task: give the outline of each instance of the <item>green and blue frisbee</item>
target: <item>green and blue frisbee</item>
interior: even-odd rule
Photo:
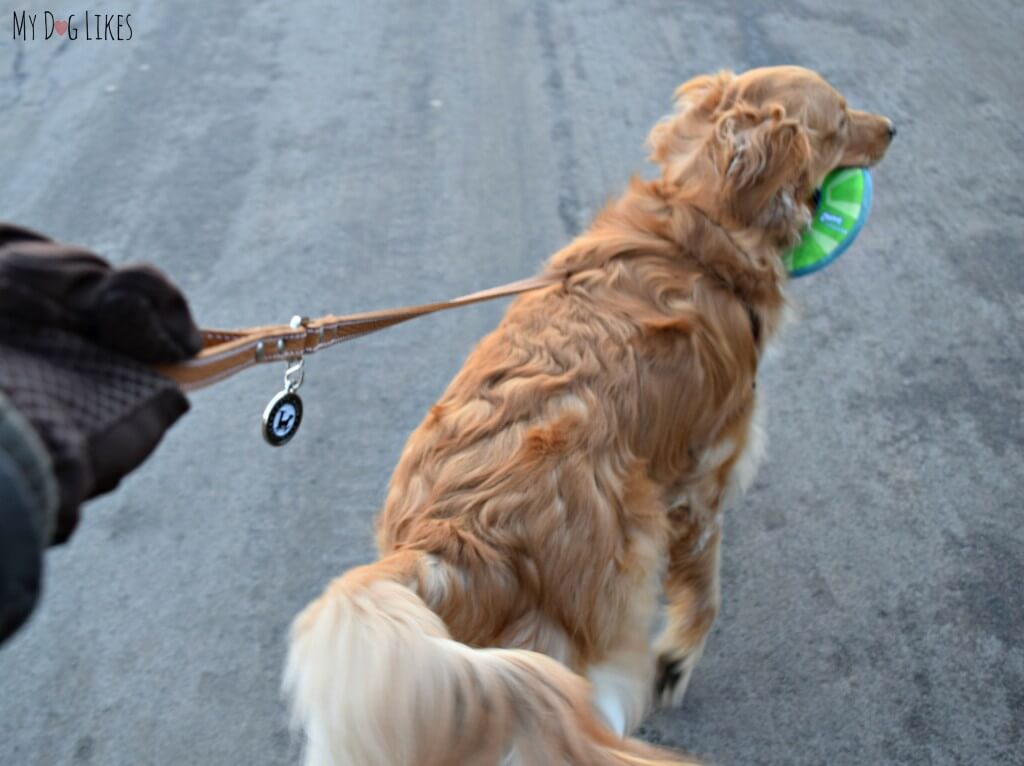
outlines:
[[[862,229],[870,210],[872,198],[872,184],[870,172],[865,168],[841,168],[828,173],[816,195],[816,205],[811,224],[804,232],[800,242],[782,258],[790,277],[800,277],[819,271],[832,263],[845,252]]]

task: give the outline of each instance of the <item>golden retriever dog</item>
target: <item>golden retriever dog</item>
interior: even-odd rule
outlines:
[[[816,73],[792,66],[696,77],[677,89],[675,111],[650,133],[651,157],[662,169],[656,181],[633,179],[625,193],[602,211],[588,230],[551,258],[544,269],[560,281],[515,299],[497,329],[483,340],[410,438],[394,473],[378,523],[379,561],[344,573],[294,620],[284,684],[297,723],[305,730],[307,766],[494,766],[508,764],[589,766],[688,763],[684,757],[627,738],[653,701],[678,706],[719,607],[721,510],[753,477],[764,443],[757,423],[755,382],[760,354],[777,333],[785,304],[786,276],[780,257],[809,222],[813,190],[834,167],[874,165],[883,156],[895,131],[887,118],[849,108],[841,95]],[[667,598],[666,626],[651,645],[660,588]]]

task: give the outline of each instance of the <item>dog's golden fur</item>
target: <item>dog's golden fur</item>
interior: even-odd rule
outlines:
[[[777,333],[784,307],[782,253],[808,221],[810,196],[827,172],[841,165],[871,165],[882,157],[893,133],[888,119],[847,108],[841,96],[816,74],[793,66],[698,77],[677,90],[677,110],[650,133],[651,157],[663,170],[657,181],[633,180],[622,197],[608,205],[585,233],[552,257],[546,266],[562,283],[516,299],[498,328],[482,341],[408,443],[393,476],[377,529],[381,560],[337,578],[295,621],[285,683],[298,721],[306,729],[309,766],[487,764],[684,764],[684,758],[623,737],[638,723],[652,698],[678,705],[718,608],[719,513],[729,496],[751,480],[760,450],[754,385],[760,351]],[[648,641],[660,585],[668,598],[667,624],[651,651]]]

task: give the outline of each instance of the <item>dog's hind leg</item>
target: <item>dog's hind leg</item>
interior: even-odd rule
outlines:
[[[620,737],[628,736],[642,719],[650,703],[654,664],[645,639],[644,646],[638,649],[627,649],[612,653],[602,662],[588,668],[586,675],[592,686],[594,706],[608,724],[611,730]]]
[[[667,566],[663,585],[668,602],[666,627],[655,642],[657,658],[655,694],[661,706],[679,706],[694,669],[702,654],[707,636],[719,611],[721,599],[719,579],[721,528],[721,514],[732,498],[744,492],[752,483],[764,451],[765,441],[756,400],[752,400],[750,407],[715,446],[705,452],[698,468],[699,480],[693,483],[669,514],[669,538]]]
[[[681,702],[693,671],[702,654],[707,635],[718,613],[720,602],[719,572],[721,531],[717,516],[708,518],[702,514],[694,514],[682,507],[673,510],[675,526],[664,584],[668,603],[666,627],[654,644],[657,657],[655,692],[658,703],[663,706],[678,706]]]
[[[654,660],[650,647],[650,635],[657,607],[657,595],[659,588],[659,569],[654,544],[637,546],[637,568],[646,573],[628,584],[619,595],[622,608],[615,609],[617,629],[615,639],[610,643],[601,659],[587,667],[585,673],[592,686],[592,697],[594,706],[615,734],[628,737],[647,713],[652,700],[651,690],[654,676]]]

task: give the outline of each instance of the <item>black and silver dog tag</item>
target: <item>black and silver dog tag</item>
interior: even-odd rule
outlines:
[[[272,446],[281,446],[287,443],[297,432],[301,424],[303,412],[302,400],[295,391],[286,388],[271,399],[264,411],[262,421],[264,439]]]
[[[297,392],[304,381],[304,361],[301,357],[288,367],[284,375],[284,389],[275,395],[266,406],[262,419],[262,430],[265,441],[272,446],[282,446],[292,439],[301,425],[303,413],[303,403]],[[296,329],[306,324],[308,320],[296,314],[291,320],[290,326]],[[258,345],[257,354],[262,350]]]

